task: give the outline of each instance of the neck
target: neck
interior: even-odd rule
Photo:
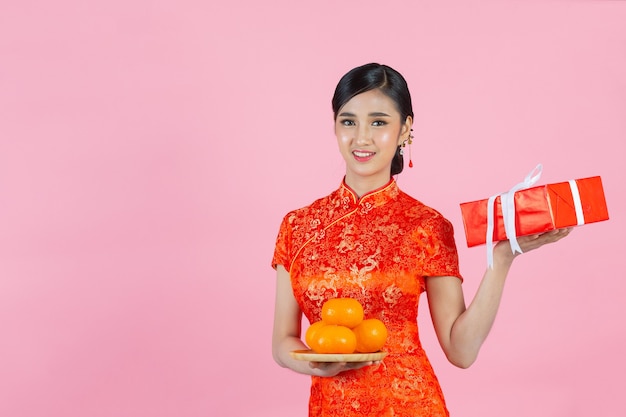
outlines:
[[[386,185],[391,180],[391,176],[381,177],[369,177],[365,178],[361,177],[355,178],[347,173],[345,179],[346,185],[352,189],[356,193],[359,198],[366,194],[370,192],[378,189]]]

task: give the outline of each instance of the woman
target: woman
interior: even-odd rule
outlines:
[[[278,365],[312,376],[309,416],[448,416],[441,389],[418,338],[417,315],[420,293],[426,292],[433,323],[440,345],[451,363],[464,369],[474,362],[495,318],[507,273],[515,257],[507,242],[499,242],[494,249],[494,266],[486,271],[479,288],[469,307],[465,305],[452,226],[442,215],[399,190],[393,176],[401,172],[403,167],[402,148],[411,138],[413,115],[411,100],[406,81],[398,72],[385,65],[369,64],[352,69],[339,81],[332,101],[338,145],[346,164],[346,174],[338,190],[306,207],[287,213],[280,228],[273,263],[277,273],[276,299],[273,338],[273,356]],[[307,348],[301,340],[301,316],[303,312],[311,323],[319,320],[322,303],[336,297],[352,297],[364,304],[365,317],[382,319],[390,332],[385,348],[389,353],[382,362],[344,363],[311,363],[292,359],[290,351]],[[518,239],[525,253],[568,235],[570,228]]]

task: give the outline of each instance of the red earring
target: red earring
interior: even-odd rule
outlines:
[[[407,140],[409,147],[409,165],[408,163],[409,168],[412,168],[413,166],[411,151],[411,145],[414,137],[412,133],[413,129],[411,129],[411,132]]]

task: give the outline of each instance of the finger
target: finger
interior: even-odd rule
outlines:
[[[546,239],[549,241],[557,241],[569,235],[572,230],[572,228],[565,228],[561,229],[557,229],[552,231],[547,234]]]
[[[572,229],[573,228],[567,228],[563,229],[558,229],[547,232],[540,234],[530,236],[527,242],[529,247],[526,250],[530,250],[538,248],[544,245],[556,242],[560,240],[569,235]]]
[[[309,362],[309,366],[313,369],[326,373],[335,373],[341,370],[346,368],[346,362]]]
[[[370,361],[366,361],[368,362],[357,362],[349,363],[345,366],[349,369],[358,369],[363,367],[372,365],[372,362]]]
[[[309,365],[312,369],[325,370],[331,366],[333,365],[333,363],[325,362],[309,362]]]
[[[348,369],[352,369],[354,370],[366,367],[375,365],[379,365],[382,361],[366,361],[364,362],[357,362],[350,364],[348,364]]]

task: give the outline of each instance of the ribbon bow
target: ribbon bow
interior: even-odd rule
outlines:
[[[543,166],[539,163],[525,178],[523,181],[515,185],[507,192],[489,197],[487,208],[487,231],[486,235],[487,253],[487,261],[489,269],[493,267],[493,247],[494,217],[494,209],[496,197],[500,196],[503,216],[503,220],[506,236],[509,240],[512,252],[523,253],[519,245],[516,237],[515,216],[515,204],[514,197],[516,192],[525,189],[532,187],[540,178]]]

